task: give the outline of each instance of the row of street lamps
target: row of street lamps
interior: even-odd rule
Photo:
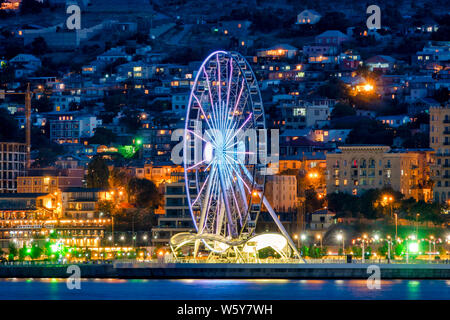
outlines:
[[[362,251],[362,257],[364,261],[364,256],[365,244],[368,244],[373,241],[378,242],[383,239],[376,233],[372,238],[368,238],[367,234],[363,234],[361,238],[357,238],[356,240],[361,243]],[[433,243],[433,252],[437,251],[436,250],[436,241],[442,241],[439,239],[435,239],[434,235],[430,235],[428,239],[420,239],[423,241],[429,241],[429,254],[431,260],[431,243]],[[336,240],[342,243],[342,249],[345,253],[345,238],[342,230],[336,234]],[[297,245],[300,249],[300,244],[306,240],[307,238],[306,234],[302,234],[299,236],[298,234],[294,234],[293,238],[297,241]],[[388,243],[388,258],[391,259],[391,255],[392,245],[393,242],[391,236],[386,236],[386,240]],[[323,238],[320,234],[316,234],[316,239],[320,242],[320,246],[322,250],[323,244]],[[416,240],[421,241],[414,235],[407,237],[406,241],[411,240]],[[450,233],[446,238],[446,242],[450,244]],[[398,242],[403,241],[397,237],[394,239]],[[409,252],[409,248],[407,248],[407,253]],[[355,242],[355,240],[352,241]]]

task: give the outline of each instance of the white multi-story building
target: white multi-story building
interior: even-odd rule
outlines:
[[[171,237],[177,233],[184,232],[195,232],[195,230],[189,208],[184,181],[181,180],[165,185],[164,203],[165,214],[158,216],[158,226],[152,228],[152,243],[155,245],[159,244],[163,245],[167,245]],[[175,175],[172,179],[176,179]]]
[[[55,142],[60,143],[80,143],[80,138],[89,138],[93,136],[96,128],[102,124],[102,121],[98,119],[94,116],[88,115],[82,115],[64,114],[66,115],[61,115],[56,119],[50,121],[50,139]]]

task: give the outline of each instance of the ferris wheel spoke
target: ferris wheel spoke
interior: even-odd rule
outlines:
[[[222,104],[221,87],[221,71],[219,59],[219,54],[216,55],[217,67],[217,71],[218,95],[218,99],[219,115],[219,124],[222,126],[219,128],[223,129],[222,116],[222,110],[223,108]]]
[[[241,126],[236,132],[234,132],[233,136],[228,139],[227,140],[225,147],[227,147],[229,144],[231,140],[232,142],[234,138],[242,129],[248,122],[252,117],[253,113],[250,113],[250,114]]]
[[[214,126],[212,126],[209,122],[208,117],[205,112],[201,104],[201,103],[196,95],[193,92],[193,97],[194,97],[201,111],[206,123],[207,123],[208,127],[212,130],[215,129]]]
[[[218,120],[215,110],[215,106],[214,101],[212,96],[212,92],[210,83],[209,76],[205,68],[205,66],[203,66],[203,70],[206,80],[208,88],[208,92],[210,100],[211,108],[213,115],[213,122],[215,122],[215,126],[218,130],[219,128],[217,121],[217,118]]]
[[[206,140],[201,136],[196,133],[196,132],[189,129],[186,131],[192,134],[206,143],[210,142]]]
[[[227,128],[228,123],[228,119],[229,105],[231,90],[232,81],[233,71],[233,60],[231,59],[229,59],[229,66],[228,70],[229,74],[227,86],[227,94],[226,103],[225,122]]]
[[[201,195],[204,188],[208,181],[210,177],[210,175],[208,175],[201,187],[199,191],[198,192],[197,196],[193,202],[192,201],[192,206],[194,206],[200,198]]]
[[[233,185],[233,181],[230,181],[231,187],[231,191],[235,205],[236,205],[236,209],[238,213],[240,222],[241,227],[242,225],[242,215],[239,207],[240,207],[237,200],[234,190]],[[227,169],[228,175],[229,177],[233,177],[232,173],[229,167],[230,166],[226,166],[226,171]]]
[[[226,187],[224,174],[223,170],[219,166],[218,171],[218,173],[220,185],[221,193],[224,200],[225,209],[227,216],[229,232],[232,237],[236,236],[236,229],[234,223],[228,196]]]
[[[189,167],[185,170],[191,170],[197,167],[203,163],[207,162],[205,161],[207,160],[203,160],[199,162],[190,167]]]
[[[227,120],[227,127],[232,127],[229,122],[230,120],[232,124],[235,116],[236,118],[236,111],[241,99],[242,94],[244,87],[245,79],[243,78],[242,80],[242,84],[241,84],[239,93],[235,101],[234,107],[230,117]]]
[[[243,183],[247,189],[249,193],[251,193],[251,189],[246,183],[236,168],[236,166],[231,164],[229,161],[228,163],[237,176]],[[227,155],[225,155],[225,157],[233,161],[238,164],[240,163],[238,162]]]
[[[217,184],[216,170],[212,170],[211,174],[212,178],[208,184],[204,199],[203,200],[203,204],[201,207],[201,214],[200,218],[199,225],[200,226],[202,231],[203,231],[205,227],[205,223],[207,222],[207,217],[211,203],[212,199],[211,194],[214,190]],[[200,229],[199,227],[199,231],[200,233]]]

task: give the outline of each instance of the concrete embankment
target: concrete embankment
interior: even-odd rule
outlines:
[[[369,264],[257,264],[153,264],[137,263],[139,264],[123,263],[116,263],[115,268],[117,273],[120,278],[233,278],[288,279],[367,279],[374,271],[368,271]],[[435,264],[425,265],[421,265],[379,264],[382,279],[450,279],[450,265],[439,265]]]
[[[166,263],[128,263],[118,262],[114,264],[100,264],[96,265],[80,264],[81,278],[142,278],[205,279],[323,279],[366,279],[375,271],[367,269],[371,264],[234,264],[204,264],[200,263],[194,264],[184,263],[180,264]],[[381,279],[450,279],[450,264],[379,264]],[[1,265],[0,270],[0,278],[65,278],[73,273],[67,273],[68,265],[31,265],[27,266],[17,265]]]
[[[65,278],[73,274],[73,272],[67,273],[69,265],[56,265],[0,265],[0,278]],[[95,265],[85,264],[79,264],[82,278],[116,278],[117,276],[112,264],[99,264]]]

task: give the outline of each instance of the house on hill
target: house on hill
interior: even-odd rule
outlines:
[[[306,9],[297,15],[297,19],[296,24],[303,24],[301,25],[308,24],[316,24],[321,18],[322,17],[317,11],[313,10]]]

